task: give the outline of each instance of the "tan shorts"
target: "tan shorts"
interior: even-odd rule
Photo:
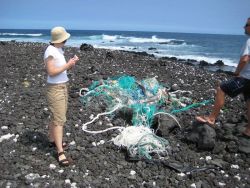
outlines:
[[[66,83],[62,83],[64,84],[48,84],[47,89],[47,99],[50,112],[51,110],[52,116],[51,122],[55,125],[64,125],[66,121],[66,117],[68,102],[68,84]]]

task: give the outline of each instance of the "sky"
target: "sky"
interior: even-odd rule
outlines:
[[[150,31],[171,32],[194,33],[229,34],[243,34],[243,27],[248,17],[250,17],[250,0],[38,0],[0,0],[0,29],[50,29],[56,26],[63,26],[68,29],[91,30],[110,30],[133,31]]]

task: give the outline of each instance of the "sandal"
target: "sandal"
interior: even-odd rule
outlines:
[[[71,161],[70,160],[66,158],[61,160],[59,160],[59,158],[61,155],[65,155],[65,154],[64,150],[63,152],[58,153],[58,161],[60,166],[65,167],[70,165],[71,163]]]
[[[210,127],[215,128],[215,122],[210,120],[207,116],[196,116],[195,119],[200,123],[208,124]]]

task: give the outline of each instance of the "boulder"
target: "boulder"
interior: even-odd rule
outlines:
[[[218,62],[217,60],[215,64],[214,62],[214,65],[219,66],[224,66],[224,62],[222,60],[218,60]]]
[[[216,133],[214,129],[210,126],[206,124],[202,124],[194,123],[186,136],[186,139],[191,142],[197,144],[198,149],[207,150],[211,150],[214,148],[215,144]]]

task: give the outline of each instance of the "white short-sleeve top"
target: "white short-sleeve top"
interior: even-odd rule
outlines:
[[[63,52],[62,48],[57,48],[52,45],[49,45],[46,50],[44,54],[44,60],[50,56],[52,56],[54,60],[56,68],[62,66],[66,64],[66,61],[64,55],[64,50]],[[67,75],[67,71],[66,70],[61,73],[55,76],[47,76],[47,83],[56,84],[58,84],[68,82],[68,80],[69,80]]]
[[[250,79],[250,62],[248,62],[245,66],[240,73],[240,76],[246,78],[246,79]],[[246,55],[250,56],[250,39],[249,37],[245,44],[242,50],[241,56],[245,56]]]

